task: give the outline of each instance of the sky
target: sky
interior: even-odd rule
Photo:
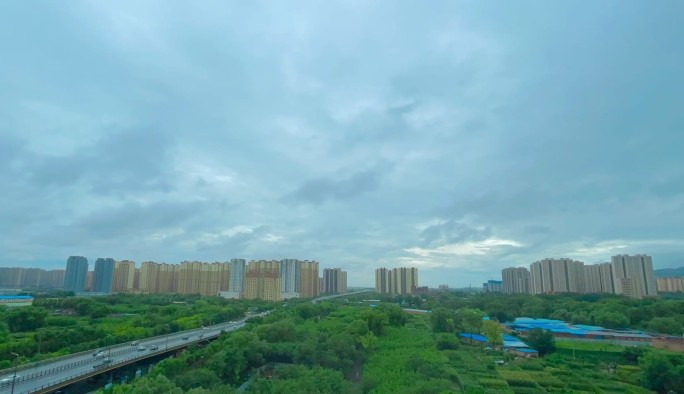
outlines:
[[[502,267],[527,266],[538,259],[567,257],[590,263],[604,262],[620,252],[652,254],[655,268],[684,266],[684,23],[684,3],[676,1],[429,1],[268,1],[138,1],[0,2],[0,266],[63,268],[69,255],[163,262],[298,258],[321,261],[321,266],[348,269],[350,286],[372,286],[375,267],[418,267],[420,285],[478,286],[487,279],[500,279]]]

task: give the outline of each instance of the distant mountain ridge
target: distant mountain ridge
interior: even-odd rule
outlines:
[[[684,267],[680,267],[676,268],[670,268],[658,269],[654,270],[654,272],[655,276],[659,278],[678,277],[684,277]]]

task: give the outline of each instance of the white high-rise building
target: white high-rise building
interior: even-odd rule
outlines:
[[[281,287],[281,299],[299,298],[301,285],[301,262],[296,259],[284,259],[280,261]]]
[[[502,270],[502,293],[512,294],[516,293],[529,294],[531,293],[531,278],[530,271],[524,267],[510,267]]]
[[[588,265],[584,265],[585,293],[606,293],[615,294],[615,281],[611,264],[609,263],[600,263],[602,264]]]
[[[228,291],[220,292],[220,296],[227,298],[242,298],[244,291],[244,284],[246,263],[246,259],[231,259],[230,264],[230,279]]]
[[[549,293],[582,293],[585,291],[584,280],[584,263],[565,258],[560,259],[545,259],[540,261],[534,262],[531,266],[532,289],[534,294]]]
[[[651,256],[640,254],[638,255],[620,255],[612,256],[611,263],[615,284],[615,293],[637,298],[657,295],[657,286],[653,268]]]

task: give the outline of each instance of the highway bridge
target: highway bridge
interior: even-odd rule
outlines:
[[[102,354],[95,356],[95,349],[24,365],[18,367],[14,379],[14,369],[8,369],[0,371],[0,394],[37,394],[50,393],[78,382],[122,367],[146,359],[182,349],[192,344],[216,338],[224,331],[231,331],[243,327],[247,319],[269,313],[265,312],[261,314],[251,316],[230,322],[222,323],[197,329],[173,333],[166,335],[148,338],[104,348]],[[324,300],[368,292],[374,290],[362,290],[347,293],[324,296],[312,300],[313,303]]]
[[[77,382],[147,358],[174,351],[188,346],[192,344],[216,338],[224,331],[232,331],[244,326],[248,317],[231,322],[222,323],[202,328],[169,334],[116,345],[102,349],[102,353],[98,357],[94,355],[95,350],[88,351],[19,366],[14,379],[14,369],[0,371],[0,394],[16,394],[49,393]]]

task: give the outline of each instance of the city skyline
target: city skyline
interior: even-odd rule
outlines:
[[[215,2],[203,8],[190,3],[102,2],[0,2],[0,87],[0,178],[3,182],[0,204],[0,266],[59,268],[69,254],[87,255],[92,265],[99,256],[116,256],[136,261],[223,261],[234,256],[259,259],[274,256],[303,256],[349,272],[348,284],[372,286],[375,268],[412,266],[421,270],[421,283],[435,287],[448,277],[451,287],[477,286],[500,275],[501,269],[554,257],[599,264],[611,255],[649,253],[655,268],[684,266],[684,173],[680,105],[684,100],[684,48],[676,37],[684,36],[684,2],[503,2],[495,4],[436,0],[429,8],[418,2],[277,2],[265,6],[251,2]]]
[[[426,286],[432,288],[436,288],[442,284],[446,284],[453,288],[474,288],[481,287],[482,283],[494,280],[504,280],[502,292],[534,292],[534,278],[530,269],[536,264],[547,261],[565,261],[582,264],[584,271],[578,271],[576,275],[582,277],[582,285],[586,285],[590,289],[599,289],[595,292],[603,292],[603,286],[608,286],[600,282],[598,274],[591,276],[594,279],[589,279],[586,269],[594,269],[598,273],[601,266],[610,265],[610,262],[605,262],[606,258],[601,259],[599,262],[592,263],[583,261],[576,261],[569,258],[564,257],[560,258],[546,258],[518,266],[502,268],[498,273],[494,273],[481,276],[480,282],[469,283],[464,286],[460,286],[449,283],[449,279],[442,276],[436,281],[427,282],[421,279],[421,286]],[[279,261],[277,262],[297,261],[304,262],[309,260],[289,259],[278,259],[274,260],[231,258],[224,261],[203,262],[195,260],[191,261],[186,260],[174,263],[147,261],[137,263],[130,260],[120,260],[112,259],[116,264],[112,274],[112,291],[125,291],[126,288],[132,288],[135,282],[138,289],[138,284],[141,279],[133,274],[142,275],[144,264],[157,264],[161,266],[177,266],[179,270],[182,264],[192,263],[205,264],[229,264],[235,269],[235,264],[241,263],[243,271],[249,261]],[[40,269],[48,272],[55,271],[62,271],[66,276],[66,271],[63,262],[60,267],[46,269],[38,267],[0,266],[0,268],[21,268],[28,271]],[[367,281],[360,284],[352,283],[348,286],[354,287],[377,288],[377,270],[380,268],[374,268],[375,274],[371,277],[371,281]],[[95,268],[95,264],[92,270],[86,270],[86,286],[90,285],[89,291],[93,291],[96,279]],[[119,273],[119,264],[132,264],[132,269],[122,268],[126,269],[125,273]],[[509,281],[505,280],[507,271],[516,276],[515,285],[511,285],[513,276],[509,276]],[[333,269],[322,267],[320,270],[321,277],[317,279],[322,280],[325,271]],[[652,257],[648,255],[649,259],[649,263],[653,269],[657,269],[656,265],[652,262]],[[616,284],[611,284],[612,292],[619,291]],[[348,271],[345,271],[344,283],[346,289]],[[398,264],[395,266],[388,266],[390,270],[401,268]],[[326,287],[322,283],[316,282],[315,286],[322,288]],[[178,292],[178,288],[169,288],[165,291]],[[525,274],[521,270],[527,271],[527,279],[520,276]],[[130,276],[130,278],[122,281],[122,275]],[[511,290],[510,286],[515,286],[513,291],[506,291],[507,287]],[[49,283],[57,279],[48,279]],[[101,260],[106,260],[99,257],[96,261]],[[35,282],[35,278],[27,280]],[[71,256],[70,258],[77,257],[83,256]],[[578,279],[573,279],[574,284]],[[527,291],[521,291],[521,289],[527,289]],[[642,254],[636,254],[638,257]],[[320,262],[315,261],[317,265]],[[339,270],[342,268],[333,268]],[[573,289],[578,290],[574,286]],[[655,281],[653,285],[655,288]]]

